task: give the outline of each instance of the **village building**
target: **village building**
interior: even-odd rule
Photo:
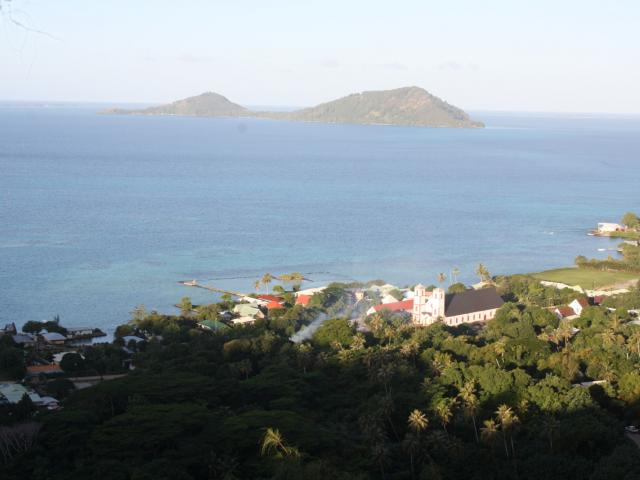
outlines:
[[[568,318],[569,319],[575,318],[577,316],[575,310],[570,306],[561,306],[559,307],[552,307],[551,310],[558,319],[561,320]]]
[[[63,345],[67,339],[65,336],[57,332],[48,332],[46,333],[40,334],[40,338],[46,343],[52,345]]]
[[[36,404],[40,402],[40,396],[36,393],[24,387],[23,385],[15,383],[4,383],[0,385],[0,401],[11,404],[16,404],[20,402],[25,394]]]
[[[625,231],[626,229],[624,226],[617,223],[601,222],[597,224],[597,229],[598,233],[610,233],[614,232]]]
[[[67,331],[68,337],[73,338],[92,337],[94,334],[94,329],[90,327],[65,327],[66,331]]]
[[[257,320],[253,317],[244,316],[246,317],[241,317],[230,320],[233,325],[248,325],[252,324]]]
[[[409,299],[402,301],[396,301],[392,303],[381,304],[379,305],[373,306],[367,310],[367,316],[384,310],[392,312],[396,312],[412,314],[413,311],[414,299]]]
[[[589,303],[587,299],[583,297],[579,298],[577,298],[572,301],[568,306],[572,308],[576,315],[580,316],[582,313],[583,309],[589,306]]]
[[[19,333],[12,336],[14,343],[24,346],[31,346],[35,345],[36,341],[34,337],[30,334],[23,333]]]
[[[298,294],[296,297],[295,305],[297,305],[308,306],[311,300],[312,296],[313,295],[302,294]]]
[[[63,371],[60,367],[58,363],[52,363],[54,364],[36,365],[26,366],[26,377],[32,377],[42,375],[54,375],[63,373]]]
[[[17,330],[15,324],[16,323],[9,323],[4,326],[4,327],[0,329],[0,336],[3,335],[13,335],[17,334]]]
[[[478,290],[467,290],[463,292],[448,294],[441,288],[436,288],[429,293],[423,285],[417,285],[414,289],[415,294],[413,306],[412,319],[415,324],[424,326],[432,324],[437,321],[442,320],[446,325],[453,326],[465,323],[470,323],[490,320],[494,318],[497,310],[505,303],[493,287],[485,288]]]
[[[236,314],[242,317],[245,316],[259,318],[264,318],[264,314],[260,308],[254,304],[241,303],[234,306],[233,311]]]
[[[216,331],[220,331],[227,330],[231,327],[217,320],[204,320],[197,325],[204,330]]]
[[[284,307],[283,303],[276,301],[270,301],[266,306],[267,310],[271,311],[272,310],[280,309],[284,308]]]

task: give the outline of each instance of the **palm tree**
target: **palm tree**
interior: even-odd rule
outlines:
[[[261,281],[261,283],[265,285],[267,288],[267,293],[269,293],[269,285],[272,281],[275,278],[269,273],[265,273],[262,278]]]
[[[453,283],[457,283],[457,278],[460,273],[460,270],[456,267],[454,267],[452,271],[452,273]]]
[[[443,399],[437,404],[435,412],[440,420],[443,427],[444,431],[448,433],[447,426],[450,422],[453,415],[452,410],[453,405],[453,401],[447,399]]]
[[[481,263],[479,263],[476,268],[475,271],[476,275],[479,277],[481,282],[485,282],[489,280],[491,276],[486,266]]]
[[[630,347],[631,348],[635,347],[635,352],[639,357],[640,355],[640,331],[636,331],[628,338],[628,342]]]
[[[509,456],[509,452],[507,444],[507,437],[510,437],[512,453],[515,454],[514,450],[512,430],[513,430],[519,421],[518,417],[513,412],[511,408],[504,404],[503,404],[498,407],[496,415],[500,423],[500,428],[503,434],[504,445],[507,457]]]
[[[616,339],[615,333],[613,329],[608,329],[606,330],[600,334],[602,340],[603,346],[608,347],[612,346],[615,343]]]
[[[496,356],[496,362],[499,368],[502,368],[497,358],[499,355],[502,359],[503,367],[504,365],[504,356],[506,352],[507,341],[505,337],[502,337],[491,345]]]
[[[485,443],[491,446],[492,452],[498,435],[498,427],[493,419],[489,419],[484,421],[480,431],[481,440]]]
[[[475,380],[470,380],[464,384],[458,396],[461,398],[464,404],[464,413],[467,418],[471,418],[472,420],[476,442],[479,443],[478,432],[476,422],[476,416],[479,409],[479,400],[475,393]]]
[[[303,274],[299,272],[292,272],[290,275],[291,282],[294,289],[299,289],[302,283],[305,279],[305,278]]]
[[[256,290],[258,293],[260,289],[262,284],[261,280],[256,280],[253,285],[255,290]]]
[[[427,428],[429,424],[428,420],[426,416],[423,412],[418,409],[414,409],[410,414],[407,421],[409,428],[413,431],[418,435]]]
[[[447,277],[443,272],[439,273],[437,279],[438,277],[438,282],[442,284],[446,281]]]
[[[261,443],[261,456],[271,455],[277,458],[298,458],[300,454],[299,450],[295,447],[286,445],[284,438],[281,434],[278,429],[268,428],[267,429]]]

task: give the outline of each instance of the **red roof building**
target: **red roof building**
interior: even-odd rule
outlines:
[[[405,311],[406,312],[411,313],[413,309],[413,299],[409,299],[407,300],[390,303],[377,305],[373,307],[367,313],[379,312],[383,310],[387,310],[393,312]]]
[[[552,311],[561,319],[576,315],[576,313],[572,307],[568,306],[563,306],[559,307],[557,307]]]
[[[309,295],[299,294],[296,298],[295,304],[298,305],[307,306],[310,302],[312,295]]]
[[[279,309],[284,308],[282,304],[277,301],[270,301],[266,306],[266,307],[268,310]]]
[[[258,295],[258,298],[269,302],[281,302],[282,300],[282,298],[278,296],[269,294],[264,294],[262,295]]]

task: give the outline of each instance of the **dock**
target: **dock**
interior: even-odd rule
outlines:
[[[238,297],[243,298],[247,297],[247,295],[243,293],[218,288],[198,283],[195,279],[190,281],[179,281],[178,283],[185,286],[199,288],[207,290],[216,293],[220,293]]]

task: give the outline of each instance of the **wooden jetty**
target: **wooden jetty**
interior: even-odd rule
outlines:
[[[242,293],[218,288],[198,283],[195,279],[190,281],[179,281],[179,283],[185,286],[199,288],[207,290],[215,293],[219,293],[226,294],[242,298],[248,297],[248,295]]]

